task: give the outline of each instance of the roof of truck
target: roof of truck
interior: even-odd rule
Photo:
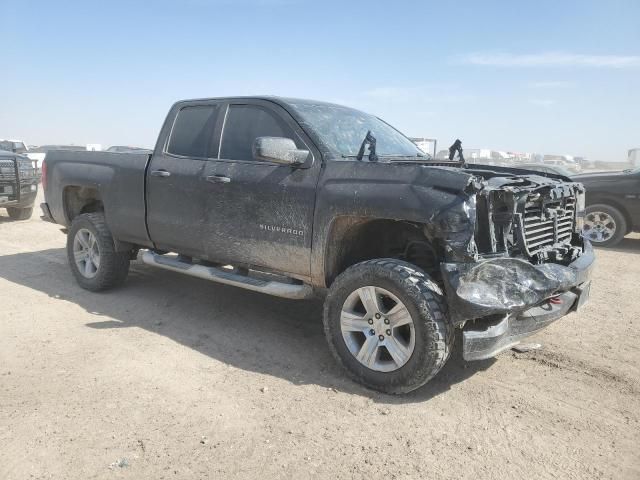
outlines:
[[[235,96],[215,97],[203,98],[187,99],[179,101],[178,103],[187,102],[213,100],[231,100],[229,99],[238,100],[249,99],[273,101],[282,104],[295,104],[318,105],[335,106],[347,108],[351,108],[344,105],[318,100],[291,97],[287,97],[268,95],[256,95],[254,96]]]
[[[268,99],[280,101],[284,103],[293,104],[321,105],[334,106],[346,107],[347,106],[329,102],[311,99],[307,99],[291,97],[268,96],[264,99]]]

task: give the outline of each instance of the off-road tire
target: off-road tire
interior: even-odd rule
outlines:
[[[615,207],[605,204],[594,204],[586,207],[586,214],[596,211],[600,211],[611,216],[615,222],[616,226],[615,233],[607,240],[600,242],[592,242],[594,246],[603,247],[611,247],[617,245],[624,238],[627,233],[628,228],[626,219],[623,213]]]
[[[10,218],[14,220],[26,220],[31,218],[33,211],[33,207],[22,208],[12,207],[7,207],[7,212]]]
[[[329,289],[324,305],[324,330],[332,354],[353,380],[375,390],[391,394],[400,394],[409,392],[423,386],[439,372],[450,356],[454,340],[454,328],[448,320],[446,304],[442,290],[424,271],[409,263],[394,259],[385,258],[365,261],[350,267],[338,276]],[[415,348],[410,358],[405,365],[392,372],[381,372],[370,369],[358,361],[348,349],[343,338],[340,325],[340,314],[346,298],[357,289],[369,285],[379,287],[387,290],[399,298],[410,312],[415,330]]]
[[[102,213],[87,213],[78,216],[74,219],[67,235],[67,254],[70,267],[75,279],[82,288],[96,292],[110,289],[121,285],[126,279],[130,264],[130,252],[116,252],[113,238]],[[80,228],[89,230],[95,236],[100,254],[100,264],[94,277],[90,278],[85,277],[79,270],[74,259],[73,244],[76,233]]]

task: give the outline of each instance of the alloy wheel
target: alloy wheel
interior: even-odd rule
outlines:
[[[361,364],[374,371],[387,372],[395,371],[405,365],[409,360],[415,348],[415,332],[413,320],[407,307],[392,293],[382,288],[373,286],[364,286],[351,293],[344,302],[341,312],[340,325],[343,338],[348,349],[351,353]]]
[[[76,233],[73,244],[73,251],[75,263],[81,275],[87,278],[91,278],[95,277],[100,266],[100,251],[94,234],[89,229],[81,228]]]
[[[614,236],[616,232],[616,223],[612,216],[604,212],[598,211],[594,211],[588,213],[585,217],[583,231],[583,236],[595,243],[605,242]]]

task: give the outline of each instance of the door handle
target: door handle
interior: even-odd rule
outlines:
[[[160,177],[168,177],[172,174],[170,172],[160,169],[162,170],[155,170],[150,172],[151,174],[151,176]]]
[[[206,181],[213,183],[229,183],[231,182],[231,178],[223,175],[211,175],[206,177]]]

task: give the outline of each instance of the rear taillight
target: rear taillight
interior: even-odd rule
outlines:
[[[47,179],[46,175],[47,175],[46,163],[44,159],[42,162],[41,169],[42,176],[41,177],[43,191],[46,190],[46,185]]]

